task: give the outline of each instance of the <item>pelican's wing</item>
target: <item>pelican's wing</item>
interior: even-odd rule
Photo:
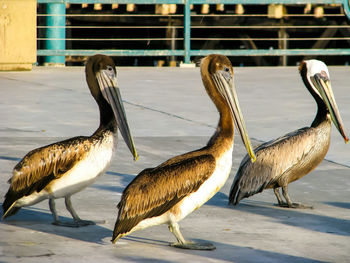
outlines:
[[[5,196],[5,200],[3,204],[4,218],[13,214],[9,210],[16,201],[22,197],[28,196],[34,192],[39,192],[49,184],[53,180],[58,178],[73,167],[83,156],[87,150],[82,143],[85,139],[85,137],[77,137],[49,145],[31,151],[13,168],[13,176],[9,179],[10,186],[8,191]]]
[[[253,164],[248,155],[244,157],[237,172],[229,194],[229,202],[236,205],[242,199],[263,191],[267,187],[273,185],[281,176],[285,175],[298,164],[300,164],[313,149],[315,144],[315,129],[307,127],[297,130],[275,140],[264,143],[255,149],[256,156],[256,160]]]
[[[127,187],[124,191],[120,202],[118,205],[119,211],[113,234],[113,239],[114,243],[119,238],[130,232],[134,226],[144,219],[158,216],[164,213],[188,195],[196,191],[202,184],[213,172],[215,168],[215,158],[211,155],[201,155],[170,164],[165,166],[161,165],[153,169],[147,169],[141,172]]]

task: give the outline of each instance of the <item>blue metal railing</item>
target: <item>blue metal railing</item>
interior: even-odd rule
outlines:
[[[60,14],[60,16],[48,16],[46,22],[47,23],[46,36],[49,39],[61,39],[58,41],[47,41],[46,46],[47,50],[66,50],[65,41],[66,36],[65,31],[65,27],[60,25],[65,25],[66,18],[65,15],[66,9],[64,4],[53,3],[47,5],[47,14]],[[45,57],[45,62],[48,63],[61,64],[65,64],[65,56],[50,56]]]
[[[41,49],[37,50],[37,56],[45,56],[45,61],[49,63],[64,63],[64,56],[87,56],[98,53],[114,56],[180,56],[184,57],[184,63],[190,63],[191,56],[202,56],[213,53],[220,53],[229,56],[285,56],[308,55],[350,55],[350,48],[324,49],[239,49],[191,50],[191,13],[190,6],[201,4],[232,4],[257,5],[261,4],[265,5],[272,4],[298,4],[302,5],[311,4],[337,4],[342,5],[345,14],[350,20],[350,13],[349,0],[252,0],[36,0],[40,4],[47,4],[47,16],[52,18],[47,20],[46,43],[46,49]],[[178,50],[170,49],[145,49],[129,50],[117,49],[99,50],[65,49],[65,4],[115,4],[113,3],[124,4],[174,4],[183,5],[184,8],[183,21],[184,34],[183,39],[184,42],[183,49]]]

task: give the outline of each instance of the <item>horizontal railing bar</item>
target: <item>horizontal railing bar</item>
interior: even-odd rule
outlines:
[[[160,41],[179,40],[184,40],[184,38],[66,38],[62,39],[58,38],[37,38],[37,40],[43,41],[52,40],[63,41],[61,40],[70,41]]]
[[[350,49],[259,49],[257,50],[191,50],[191,56],[204,56],[215,53],[222,54],[228,56],[285,56],[283,55],[289,56],[322,55],[326,56],[331,55],[335,56],[342,55],[350,55]]]
[[[329,40],[342,41],[346,41],[350,40],[350,37],[343,37],[317,38],[319,37],[311,38],[213,38],[195,38],[191,37],[190,39],[194,41],[205,41],[203,40],[210,41],[216,40],[225,41],[250,41],[248,40],[257,41],[280,41],[284,40],[289,41],[310,41],[319,40],[324,41]],[[177,41],[184,40],[184,38],[67,38],[63,39],[55,38],[37,38],[37,40],[42,41],[52,40],[79,41],[166,41],[173,40]]]
[[[90,56],[96,54],[101,54],[113,56],[185,56],[185,50],[151,50],[114,50],[47,50],[43,49],[41,50],[37,50],[37,56]]]
[[[281,56],[285,55],[290,56],[321,55],[330,56],[346,55],[350,55],[350,49],[259,49],[257,50],[191,50],[190,55],[193,56],[204,56],[215,53],[230,56]],[[113,56],[184,56],[184,50],[38,50],[37,53],[38,56],[90,56],[96,54],[103,54]]]
[[[300,4],[343,4],[344,0],[276,0],[216,0],[187,0],[191,4],[242,4],[246,5],[277,4],[289,4],[293,5]],[[186,0],[132,0],[133,1],[127,0],[37,0],[38,3],[59,3],[82,4],[96,4],[94,3],[111,4],[115,3],[122,4],[128,3],[139,4],[184,4]]]
[[[268,14],[191,14],[191,17],[268,17]],[[291,16],[300,17],[313,17],[316,15],[312,14],[283,14],[284,17],[293,17]],[[335,16],[335,17],[340,16],[345,16],[345,14],[325,14],[321,15],[324,17],[328,17]]]
[[[322,29],[327,28],[350,28],[350,25],[310,25],[294,26],[290,25],[283,26],[285,25],[267,26],[227,26],[221,25],[223,26],[191,26],[191,28],[200,29],[217,29],[215,28],[221,29],[219,28],[226,29],[275,29],[273,28],[280,29],[296,29],[313,28],[311,29],[318,28]],[[118,28],[123,29],[123,28],[127,29],[152,28],[183,28],[183,26],[177,26],[166,25],[162,26],[37,26],[37,28],[63,28],[82,29],[86,28],[89,29],[93,28],[94,29],[98,28],[105,29],[111,29]]]
[[[42,17],[52,16],[81,17],[88,17],[92,16],[99,17],[143,17],[147,16],[152,17],[182,17],[185,15],[181,14],[101,14],[93,13],[85,14],[87,13],[83,14],[68,14],[64,15],[56,14],[37,14],[37,16]],[[266,17],[269,15],[267,14],[191,14],[191,17]],[[316,15],[312,14],[285,14],[282,16],[287,17],[293,17],[291,16],[300,17],[313,17]],[[321,16],[326,17],[332,17],[345,16],[345,14],[324,14]]]
[[[350,37],[336,37],[322,38],[318,37],[310,38],[213,38],[192,38],[191,36],[191,40],[197,41],[201,40],[201,41],[205,40],[210,41],[214,40],[227,41],[250,41],[248,40],[257,41],[286,41],[311,41],[318,40],[322,41],[331,40],[337,40],[335,41],[342,40],[350,40]]]
[[[233,4],[254,5],[259,5],[278,4],[292,5],[309,4],[343,4],[345,0],[189,0],[190,4]]]
[[[297,26],[287,25],[283,25],[259,26],[212,26],[197,26],[193,25],[192,28],[211,29],[215,28],[232,29],[271,29],[275,28],[280,29],[290,29],[290,28],[294,29],[297,28],[295,29],[301,28],[299,29],[309,28],[313,28],[311,29],[318,28],[350,28],[350,25],[305,25]]]
[[[171,28],[179,28],[183,29],[183,26],[37,26],[37,28],[59,28],[78,29],[116,29],[114,28],[123,29],[150,29],[155,28],[159,29],[164,28],[166,29]]]
[[[41,4],[50,3],[60,3],[67,4],[65,3],[74,4],[94,4],[98,3],[105,4],[115,4],[113,3],[120,4],[170,4],[185,4],[185,0],[131,0],[133,1],[127,0],[37,0],[37,3]]]
[[[58,16],[73,17],[92,17],[90,16],[99,17],[142,17],[146,17],[144,16],[151,17],[182,17],[185,15],[181,14],[169,14],[165,15],[159,14],[98,14],[92,13],[90,14],[46,14],[37,14],[37,16],[46,17],[51,16],[60,17]]]

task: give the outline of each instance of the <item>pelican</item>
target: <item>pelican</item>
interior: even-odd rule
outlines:
[[[251,158],[255,158],[245,126],[234,87],[232,66],[227,57],[220,55],[211,55],[201,60],[201,74],[203,83],[207,92],[220,114],[220,118],[216,131],[205,147],[170,159],[154,168],[148,168],[140,172],[125,189],[118,205],[119,211],[113,234],[112,242],[115,243],[118,239],[135,231],[156,225],[167,224],[169,229],[178,240],[170,246],[189,249],[208,250],[216,249],[212,244],[186,241],[180,231],[178,222],[207,201],[222,187],[229,176],[232,164],[232,157],[234,134],[234,123],[240,132],[242,139]]]
[[[332,90],[330,78],[327,66],[323,62],[316,60],[307,60],[300,63],[299,70],[302,79],[306,87],[316,101],[318,108],[317,114],[310,127],[305,127],[292,132],[274,140],[264,143],[255,149],[257,161],[253,164],[248,161],[248,156],[244,157],[237,172],[229,194],[229,203],[237,205],[241,199],[251,196],[266,189],[273,188],[279,206],[293,208],[309,208],[311,207],[298,203],[293,203],[288,194],[288,184],[301,178],[315,169],[324,158],[329,148],[330,143],[331,123],[332,121],[347,144],[349,140],[345,133],[342,120],[337,107]],[[282,200],[279,190],[280,186],[286,202]]]
[[[100,113],[100,124],[98,128],[90,137],[82,136],[72,138],[35,149],[26,154],[23,158],[13,169],[13,176],[9,179],[10,186],[3,203],[4,218],[15,214],[22,207],[33,205],[45,199],[49,199],[49,205],[54,220],[53,225],[76,227],[90,225],[96,223],[86,220],[81,220],[73,208],[71,201],[71,195],[80,191],[91,184],[101,175],[105,172],[111,161],[117,138],[118,127],[134,158],[137,159],[137,153],[130,132],[124,108],[117,83],[115,64],[111,58],[103,55],[95,55],[88,59],[85,70],[87,83],[91,93],[98,105]],[[73,217],[74,222],[65,222],[59,221],[55,206],[55,199],[65,197],[65,204],[67,209]]]

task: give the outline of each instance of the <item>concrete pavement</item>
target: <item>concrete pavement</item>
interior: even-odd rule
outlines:
[[[314,205],[313,210],[275,208],[276,201],[271,189],[243,201],[236,207],[227,206],[227,197],[232,180],[245,151],[239,136],[236,137],[234,151],[234,165],[229,179],[221,191],[199,209],[179,223],[185,238],[212,242],[218,248],[214,251],[188,251],[169,247],[167,243],[176,241],[165,225],[150,228],[136,232],[113,245],[110,241],[117,214],[116,205],[124,188],[142,169],[158,165],[168,158],[203,146],[214,131],[218,118],[216,110],[203,88],[198,68],[118,68],[119,83],[132,133],[140,156],[139,161],[134,162],[123,141],[119,142],[113,163],[106,173],[94,184],[72,197],[73,205],[82,219],[107,220],[102,224],[75,229],[53,226],[47,201],[22,209],[14,216],[0,222],[0,262],[235,262],[348,262],[350,257],[350,146],[345,144],[337,131],[333,126],[331,146],[326,158],[316,170],[289,186],[292,200]],[[98,127],[98,108],[87,88],[83,68],[49,68],[39,67],[30,72],[0,72],[0,197],[4,196],[8,188],[7,181],[15,164],[30,150],[60,140],[79,135],[89,135]],[[250,136],[255,145],[301,127],[310,125],[315,115],[316,105],[298,75],[297,67],[281,68],[236,68],[235,82],[240,103]],[[350,106],[349,67],[330,67],[333,89],[345,126],[350,134]],[[63,200],[57,200],[57,210],[62,219],[70,220],[70,216],[65,209]]]

